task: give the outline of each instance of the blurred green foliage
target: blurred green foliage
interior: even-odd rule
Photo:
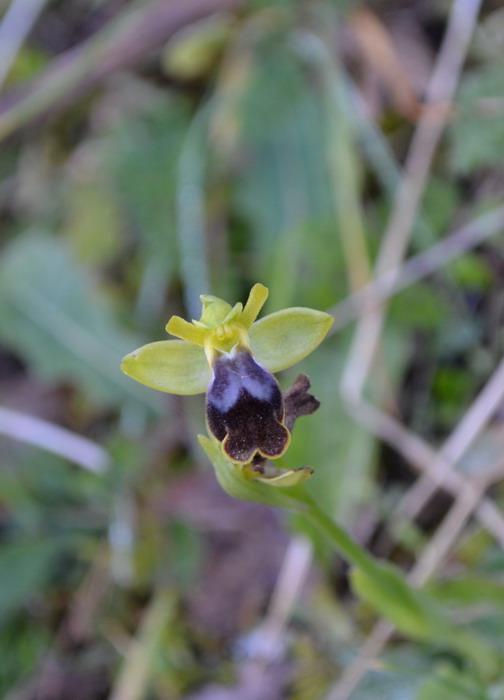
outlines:
[[[0,424],[0,696],[13,700],[214,698],[245,697],[244,661],[272,596],[289,536],[304,533],[311,539],[317,566],[294,610],[283,653],[263,679],[276,699],[318,700],[353,662],[379,611],[398,621],[405,601],[392,589],[384,602],[368,579],[357,582],[363,600],[350,591],[348,571],[321,533],[299,516],[280,516],[260,505],[232,501],[220,490],[196,436],[205,431],[202,398],[175,399],[143,388],[120,373],[120,358],[143,343],[161,339],[170,314],[197,315],[200,292],[242,301],[256,280],[271,288],[265,313],[297,305],[329,310],[354,291],[355,278],[377,258],[415,120],[404,114],[380,68],[383,57],[367,35],[375,60],[367,63],[356,38],[355,2],[269,0],[218,13],[208,10],[209,25],[188,19],[184,32],[156,44],[148,20],[159,3],[48,1],[15,58],[0,103],[0,134],[8,134],[0,154],[0,405],[59,425],[104,447],[112,466],[102,476],[88,471],[36,445],[37,434],[16,439]],[[503,236],[496,235],[393,297],[368,391],[373,400],[433,445],[439,445],[457,425],[502,358]],[[309,359],[279,377],[285,390],[300,371],[307,373],[322,408],[297,422],[282,468],[315,467],[308,493],[375,556],[407,571],[443,520],[451,501],[440,493],[416,519],[397,521],[397,505],[414,477],[410,465],[347,414],[338,390],[354,332],[351,324],[335,332]],[[428,593],[460,634],[459,646],[438,631],[431,617],[420,635],[405,623],[350,700],[495,700],[504,694],[503,556],[499,546],[471,520],[428,585]],[[446,132],[431,169],[410,252],[424,251],[461,225],[503,201],[504,90],[502,40],[491,28],[502,25],[502,11],[490,5],[483,10]],[[445,21],[444,5],[392,3],[373,10],[420,100]],[[461,468],[481,479],[501,454],[502,411],[497,411],[492,424],[479,435]],[[147,44],[141,57],[122,65],[124,27],[137,20]],[[93,42],[76,68],[67,54],[61,73],[49,74],[65,49],[75,50],[90,37]],[[497,478],[491,495],[500,507],[503,493]],[[496,668],[476,668],[485,652]],[[352,244],[362,244],[363,255],[351,256]],[[404,38],[417,58],[412,68]]]

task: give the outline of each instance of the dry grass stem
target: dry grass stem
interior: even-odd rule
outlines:
[[[504,207],[498,207],[461,227],[441,241],[419,254],[411,258],[397,268],[375,279],[360,290],[355,292],[328,311],[336,318],[330,332],[332,335],[367,312],[375,313],[378,305],[401,291],[427,277],[483,242],[488,238],[502,232],[504,225]]]
[[[347,700],[362,678],[376,663],[376,659],[392,635],[394,630],[393,626],[389,623],[383,620],[379,620],[361,647],[359,655],[355,662],[346,668],[344,673],[325,698],[325,700]]]
[[[109,464],[109,457],[103,448],[90,440],[42,419],[0,406],[0,434],[35,446],[53,453],[95,473],[103,473]]]
[[[310,568],[313,556],[311,541],[304,537],[296,536],[290,540],[271,599],[267,613],[256,635],[253,658],[271,662],[278,656],[281,649],[282,638],[300,594]]]
[[[378,278],[387,273],[391,273],[391,284],[395,284],[395,276],[406,251],[425,187],[433,157],[446,123],[447,113],[436,114],[435,119],[429,107],[452,102],[466,54],[473,32],[480,6],[480,0],[456,0],[453,4],[447,31],[428,86],[425,103],[427,107],[418,123],[407,155],[403,175],[389,222],[385,232],[374,276]],[[363,316],[359,321],[342,382],[346,392],[360,397],[378,344],[385,316],[385,305],[371,315]]]
[[[155,594],[144,613],[138,628],[137,638],[131,640],[123,665],[119,672],[117,679],[108,700],[141,700],[147,693],[152,681],[152,677],[156,667],[156,652],[160,647],[160,639],[165,632],[170,619],[174,612],[174,595],[168,591],[161,591]]]
[[[3,17],[0,26],[0,90],[3,86],[6,78],[15,60],[18,53],[47,2],[47,0],[13,0]]]
[[[486,425],[504,399],[504,359],[485,386],[439,451],[436,460],[436,467],[430,474],[424,473],[408,491],[403,498],[398,510],[412,519],[417,516],[432,497],[438,488],[444,486],[447,470],[452,473],[452,468],[463,456],[481,431]],[[499,533],[504,533],[504,520],[499,514],[502,524],[499,528]],[[504,541],[499,537],[500,544],[504,547]]]
[[[419,121],[411,143],[395,203],[379,254],[375,272],[376,279],[388,274],[389,289],[395,287],[420,205],[435,151],[443,132],[481,5],[480,0],[455,0],[452,5],[448,27],[427,89],[426,108]],[[504,523],[489,500],[478,506],[481,490],[466,482],[453,470],[452,465],[417,436],[411,433],[390,416],[364,401],[362,395],[382,333],[386,312],[386,304],[359,318],[349,357],[341,382],[342,395],[354,417],[369,428],[371,432],[388,441],[432,480],[441,467],[448,488],[461,499],[454,507],[440,534],[442,549],[433,556],[430,549],[425,553],[425,562],[419,561],[416,575],[423,577],[439,563],[439,559],[474,508],[484,523],[493,528],[496,518],[502,520],[494,534],[504,546]],[[346,700],[357,686],[375,657],[382,649],[392,631],[391,627],[380,622],[368,639],[358,660],[348,668],[327,696],[328,700]],[[463,445],[468,446],[473,438],[462,440],[458,437],[449,444],[450,450],[459,451]],[[472,429],[481,423],[479,410],[476,421],[470,423]]]

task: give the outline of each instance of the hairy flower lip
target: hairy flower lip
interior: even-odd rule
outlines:
[[[214,375],[206,394],[206,411],[209,430],[222,445],[223,450],[232,461],[240,463],[249,463],[257,452],[265,457],[274,459],[284,454],[290,442],[290,434],[284,424],[284,407],[282,395],[278,384],[273,375],[255,361],[249,351],[241,348],[234,352],[221,355],[215,359],[213,365]]]

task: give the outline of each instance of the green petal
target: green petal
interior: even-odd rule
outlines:
[[[250,328],[257,317],[267,298],[270,290],[260,283],[256,283],[252,288],[249,294],[249,296],[240,318],[240,322],[248,329]]]
[[[125,374],[145,385],[158,390],[174,394],[187,395],[197,394],[205,391],[211,379],[211,371],[206,360],[204,350],[200,347],[180,340],[157,341],[143,346],[123,358],[121,368]]]
[[[297,363],[314,350],[324,338],[333,322],[333,317],[326,313],[308,308],[294,307],[271,314],[256,322],[249,331],[252,350],[255,360],[272,372],[280,371]]]
[[[202,346],[204,346],[206,331],[203,329],[192,324],[178,316],[172,316],[167,323],[165,328],[167,332],[190,343],[193,343]]]

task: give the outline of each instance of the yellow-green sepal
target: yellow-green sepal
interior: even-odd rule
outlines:
[[[249,332],[251,347],[255,360],[273,373],[287,368],[297,363],[309,354],[322,342],[334,320],[332,316],[324,312],[302,307],[293,307],[270,314],[253,324]]]
[[[278,488],[272,488],[269,480],[265,483],[260,483],[258,479],[251,480],[248,476],[243,473],[243,465],[235,464],[225,457],[219,442],[199,434],[198,439],[201,446],[214,467],[217,479],[221,487],[229,496],[242,500],[256,502],[269,506],[282,507],[297,510],[304,510],[304,501],[301,492],[297,492],[293,484],[284,484],[293,487],[289,491]]]
[[[205,392],[212,376],[202,347],[179,340],[169,340],[154,342],[143,346],[122,358],[121,369],[126,375],[147,386],[165,392],[182,395],[191,395]]]

